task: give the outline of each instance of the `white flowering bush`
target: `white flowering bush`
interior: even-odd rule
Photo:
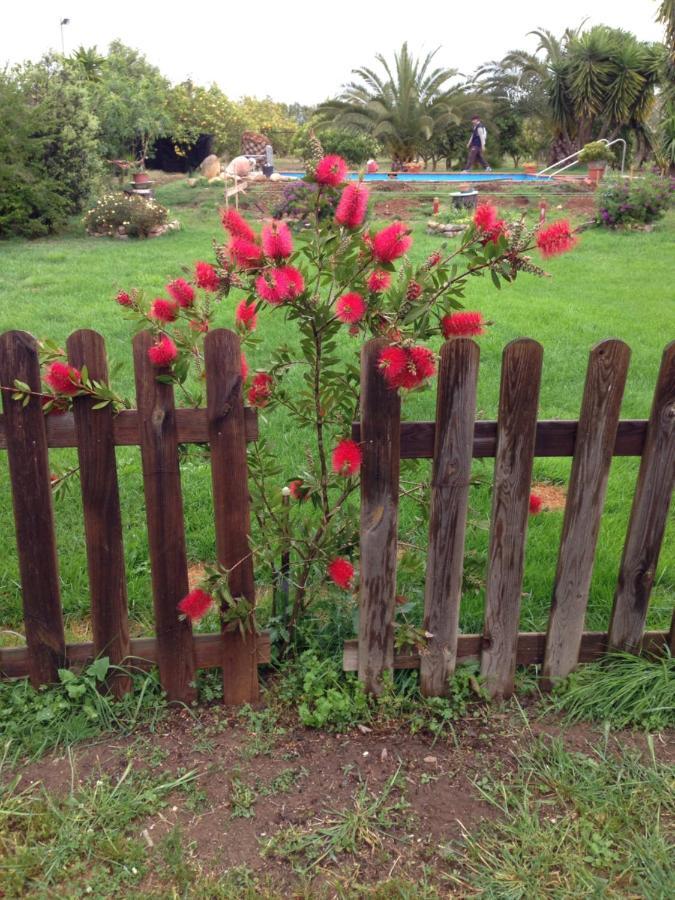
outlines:
[[[168,212],[166,208],[152,199],[147,199],[141,195],[110,192],[101,197],[92,209],[85,214],[84,221],[87,232],[91,234],[113,236],[122,228],[129,237],[146,237],[155,229],[167,224]]]

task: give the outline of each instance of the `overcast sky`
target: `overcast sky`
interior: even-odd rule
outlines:
[[[336,92],[355,66],[370,64],[378,51],[388,57],[406,39],[414,53],[421,54],[440,46],[437,63],[469,74],[482,62],[499,58],[508,50],[519,47],[533,49],[537,41],[526,33],[540,26],[559,34],[568,26],[576,26],[593,10],[588,24],[602,23],[632,31],[641,40],[662,40],[663,28],[655,22],[657,0],[634,0],[621,4],[614,0],[560,0],[554,3],[537,0],[475,0],[471,2],[389,2],[298,0],[271,3],[266,0],[181,3],[177,9],[169,3],[122,0],[104,4],[101,0],[4,0],[0,17],[0,64],[39,58],[46,50],[61,50],[61,18],[71,19],[63,29],[66,54],[81,45],[104,49],[115,37],[140,50],[174,83],[190,77],[198,84],[216,83],[233,99],[244,95],[269,96],[284,102],[316,103]]]

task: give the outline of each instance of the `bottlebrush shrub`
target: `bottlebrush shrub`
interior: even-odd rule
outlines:
[[[84,222],[87,233],[112,236],[123,226],[126,233],[132,237],[146,237],[155,228],[168,223],[168,210],[155,201],[136,194],[108,193],[99,199],[93,208],[84,215]]]
[[[217,305],[225,303],[247,354],[270,315],[283,317],[287,341],[275,347],[261,368],[242,362],[243,391],[250,405],[264,408],[264,416],[284,415],[284,429],[294,428],[303,454],[293,473],[282,473],[276,452],[260,440],[248,446],[252,509],[261,538],[251,546],[259,577],[278,572],[280,559],[290,557],[290,567],[279,580],[291,588],[276,593],[273,633],[289,644],[316,593],[312,584],[348,596],[357,589],[358,514],[355,501],[363,450],[351,440],[351,423],[359,414],[359,345],[374,336],[385,336],[391,342],[378,359],[381,376],[389,388],[403,393],[424,388],[436,371],[435,353],[423,342],[482,332],[483,317],[474,311],[452,321],[453,312],[462,308],[466,289],[475,277],[488,275],[496,288],[515,280],[519,272],[545,275],[528,253],[538,247],[548,256],[570,249],[574,242],[567,223],[555,223],[539,231],[527,228],[523,219],[506,223],[492,205],[481,205],[457,248],[435,252],[419,264],[407,256],[412,241],[409,227],[401,221],[374,228],[362,220],[363,200],[354,203],[354,189],[343,182],[346,167],[332,157],[305,180],[311,225],[294,237],[282,226],[263,225],[264,237],[232,211],[222,216],[226,235],[210,263],[201,259],[150,298],[127,286],[114,297],[122,312],[154,335],[149,354],[160,379],[175,382],[194,404],[201,399],[189,387],[203,382],[203,342]],[[208,596],[227,597],[221,575],[199,586]],[[337,346],[349,343],[353,349],[347,362]],[[195,604],[186,601],[180,612],[188,617]],[[68,402],[71,385],[59,397]],[[198,612],[209,602],[201,594]]]

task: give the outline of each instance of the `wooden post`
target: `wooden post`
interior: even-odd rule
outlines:
[[[249,544],[250,522],[246,437],[242,391],[240,340],[233,331],[218,329],[209,333],[205,340],[205,364],[207,383],[207,400],[217,555],[218,562],[230,572],[228,582],[230,592],[234,598],[244,597],[251,604],[255,604],[255,592],[253,562]],[[258,698],[258,680],[255,623],[253,615],[248,623],[249,630],[244,638],[238,630],[223,630],[223,678],[224,702],[231,705],[256,702]]]
[[[666,525],[675,476],[675,341],[664,349],[647,431],[620,569],[609,630],[609,647],[635,652],[640,646],[661,545]]]
[[[12,399],[11,391],[2,390],[9,470],[11,482],[26,638],[29,654],[29,672],[33,687],[58,680],[58,668],[66,665],[65,640],[60,599],[58,568],[45,421],[40,396],[31,396],[27,404]],[[31,391],[42,392],[37,342],[29,334],[19,331],[9,331],[0,336],[0,384],[12,389],[15,378],[27,384]]]
[[[481,661],[481,674],[485,677],[490,694],[495,697],[507,697],[512,693],[515,673],[525,545],[543,351],[541,345],[530,339],[520,339],[510,343],[504,350],[502,365],[487,577],[485,619]]]
[[[194,649],[190,622],[180,619],[177,605],[188,592],[188,578],[173,385],[157,381],[157,375],[167,375],[167,369],[158,369],[150,363],[147,353],[153,342],[152,334],[144,330],[135,337],[133,344],[140,441],[146,508],[160,679],[169,699],[190,702],[196,698]]]
[[[441,350],[437,396],[435,440],[430,510],[429,541],[425,590],[425,631],[432,635],[420,662],[422,693],[426,696],[441,696],[447,693],[448,679],[455,669],[463,569],[464,544],[472,459],[477,380],[480,351],[475,342],[467,339],[455,339],[446,343]]]
[[[107,655],[113,665],[120,665],[130,654],[126,582],[120,506],[114,442],[114,416],[112,405],[94,411],[95,399],[85,396],[74,398],[73,407],[77,439],[90,591],[94,655]],[[90,379],[108,384],[108,369],[104,341],[100,334],[90,330],[80,330],[68,337],[67,346],[70,364],[81,370],[86,365]],[[119,696],[131,688],[131,679],[116,674],[110,681],[112,690]]]
[[[361,473],[360,562],[359,675],[369,693],[379,694],[382,689],[381,675],[393,667],[393,638],[396,584],[397,523],[399,485],[400,401],[398,393],[388,387],[377,365],[380,353],[389,344],[385,338],[377,338],[364,344],[361,363],[361,437],[363,456]]]
[[[548,629],[547,645],[543,670],[543,687],[549,689],[554,681],[568,675],[576,666],[583,629],[601,517],[630,357],[630,348],[620,340],[607,340],[595,346],[590,355],[576,440]]]

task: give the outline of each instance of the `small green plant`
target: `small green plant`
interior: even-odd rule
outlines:
[[[132,237],[146,237],[155,229],[166,224],[168,220],[168,210],[152,199],[145,199],[141,194],[107,193],[100,198],[92,209],[87,212],[84,217],[85,228],[91,234],[113,236],[120,231]]]
[[[638,656],[626,653],[612,653],[599,662],[584,665],[557,685],[550,699],[550,707],[562,713],[568,723],[585,720],[607,723],[614,728],[634,727],[650,731],[659,731],[675,725],[675,659],[667,651],[662,657],[656,658]]]
[[[237,776],[233,776],[231,780],[230,791],[230,810],[232,818],[250,818],[254,817],[255,813],[253,808],[257,799],[257,794],[250,786],[246,784]]]
[[[586,144],[581,151],[579,155],[579,161],[585,164],[592,162],[599,162],[612,163],[614,160],[614,154],[604,141],[594,141]]]

